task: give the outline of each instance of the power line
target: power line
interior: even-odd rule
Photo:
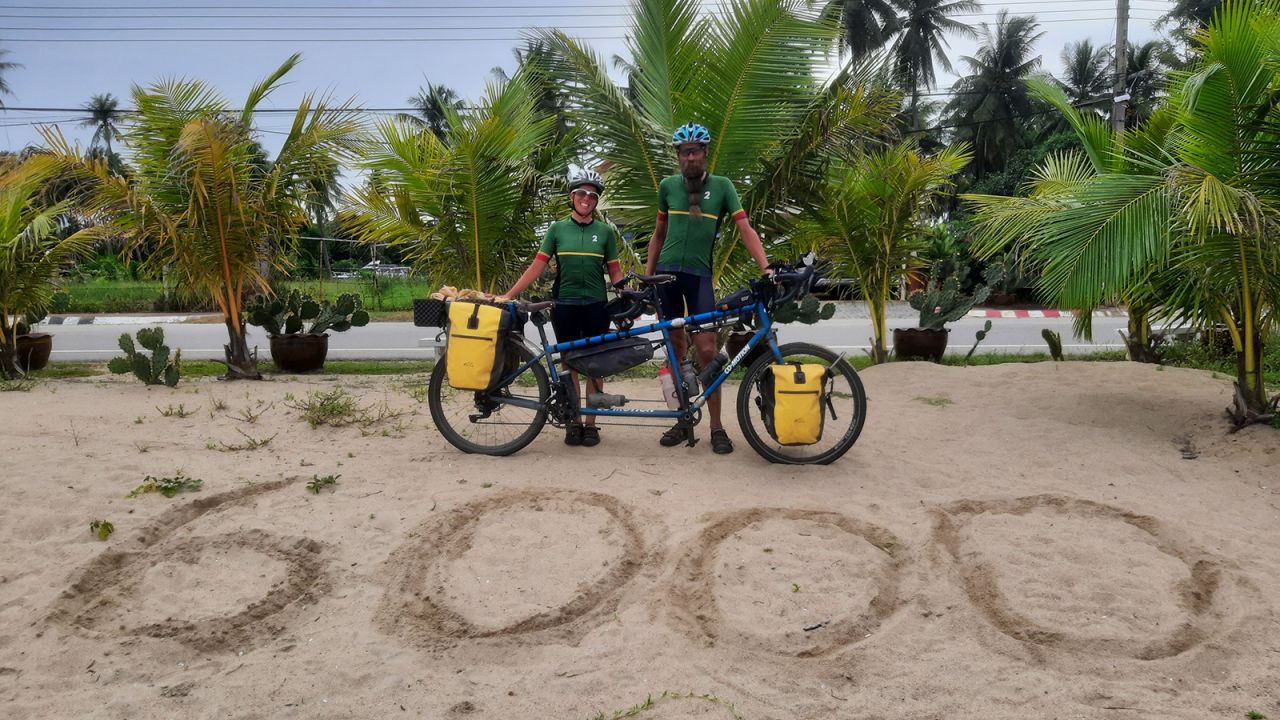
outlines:
[[[61,38],[0,38],[0,43],[209,43],[254,43],[263,42],[286,43],[402,43],[463,42],[512,42],[522,40],[518,35],[509,37],[433,38],[325,38],[309,37],[287,38],[276,37],[266,38]],[[585,37],[573,35],[578,40],[626,40],[629,36],[595,36]]]

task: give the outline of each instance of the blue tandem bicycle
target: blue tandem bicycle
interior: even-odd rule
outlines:
[[[770,311],[805,296],[819,277],[811,255],[797,264],[775,264],[773,273],[718,301],[711,312],[664,320],[659,311],[658,286],[675,279],[670,275],[643,276],[632,274],[615,288],[620,294],[611,306],[616,331],[572,342],[550,343],[546,335],[547,311],[555,302],[511,302],[511,310],[528,314],[540,337],[538,347],[526,342],[519,322],[508,342],[501,378],[485,391],[461,390],[450,387],[443,355],[436,364],[429,381],[428,400],[433,421],[448,443],[465,452],[500,456],[515,453],[533,441],[548,421],[560,428],[584,415],[598,416],[601,427],[624,423],[603,420],[667,419],[688,429],[688,445],[698,442],[693,430],[699,423],[709,396],[721,388],[739,365],[748,364],[737,391],[736,412],[743,437],[756,452],[771,462],[789,464],[828,464],[845,454],[855,443],[864,425],[867,403],[864,388],[851,363],[828,348],[804,342],[778,343]],[[730,325],[744,325],[754,331],[744,347],[718,369],[705,370],[700,382],[682,375],[679,362],[669,362],[678,402],[674,410],[663,400],[637,400],[610,393],[590,393],[581,400],[569,373],[561,371],[558,360],[572,363],[573,354],[609,348],[635,337],[648,341],[650,350],[663,347],[667,358],[675,357],[670,330],[713,331]],[[827,369],[827,385],[822,407],[824,429],[819,443],[787,446],[776,441],[767,427],[762,393],[772,364],[819,363]],[[633,327],[633,321],[646,313],[654,315],[658,322]],[[660,403],[656,409],[623,407],[643,403]],[[640,289],[621,287],[630,280]]]

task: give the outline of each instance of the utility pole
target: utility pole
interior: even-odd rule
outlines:
[[[1114,132],[1118,132],[1124,129],[1129,97],[1127,86],[1127,29],[1129,14],[1129,0],[1117,0],[1116,38],[1115,51],[1115,66],[1116,74],[1113,92],[1112,127]]]

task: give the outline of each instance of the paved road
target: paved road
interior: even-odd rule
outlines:
[[[1041,329],[1051,328],[1063,337],[1064,351],[1068,353],[1086,353],[1104,349],[1121,349],[1123,345],[1117,332],[1127,324],[1124,317],[1095,317],[1093,343],[1074,337],[1071,318],[996,318],[992,320],[993,328],[977,352],[1046,352],[1046,346],[1041,337]],[[335,359],[430,359],[434,350],[426,346],[436,333],[432,329],[415,327],[407,322],[379,322],[343,333],[331,333],[329,357]],[[53,360],[102,360],[118,355],[117,339],[123,331],[134,332],[145,325],[61,325],[42,329],[55,335]],[[811,326],[787,325],[779,327],[781,341],[810,341],[854,354],[870,347],[871,327],[867,318],[837,316],[831,320]],[[223,358],[222,344],[226,341],[226,328],[220,324],[169,324],[164,326],[167,345],[182,349],[184,357],[190,359]],[[984,322],[982,318],[966,318],[951,324],[949,353],[966,353]],[[263,358],[269,356],[269,345],[262,329],[250,327],[250,346],[258,345]],[[889,327],[914,327],[914,319],[906,317],[890,317]],[[527,329],[529,337],[538,337],[530,325]]]

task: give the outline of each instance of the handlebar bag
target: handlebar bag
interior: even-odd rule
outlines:
[[[504,367],[504,347],[512,322],[512,315],[500,306],[454,300],[450,305],[446,349],[446,370],[449,384],[455,389],[487,391],[501,379]]]
[[[771,364],[770,371],[763,376],[761,386],[760,407],[765,426],[771,436],[783,446],[811,445],[821,441],[825,417],[823,409],[826,402],[828,369],[821,364]]]
[[[592,377],[604,377],[622,372],[653,359],[654,351],[652,343],[647,338],[626,338],[590,347],[569,351],[563,355],[564,363],[574,370]]]

